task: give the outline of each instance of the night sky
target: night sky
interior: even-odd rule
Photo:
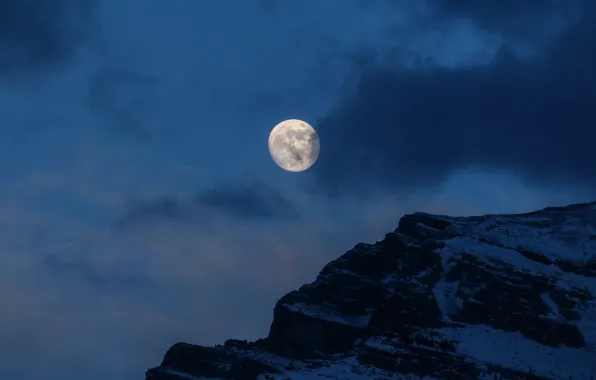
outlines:
[[[3,378],[24,380],[141,379],[146,368],[158,365],[167,348],[178,340],[213,345],[228,338],[253,339],[267,335],[275,300],[288,291],[313,280],[322,266],[360,241],[374,241],[395,228],[402,214],[417,211],[460,215],[523,211],[596,199],[596,2],[589,0],[375,0],[217,0],[52,0],[1,0],[0,7],[0,370]],[[316,128],[321,138],[321,157],[310,170],[300,173],[285,172],[273,164],[267,149],[267,136],[275,124],[289,118],[304,119]]]

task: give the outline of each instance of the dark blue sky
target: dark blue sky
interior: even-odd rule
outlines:
[[[126,379],[141,377],[147,367],[158,364],[170,344],[182,340],[211,345],[230,338],[252,339],[266,335],[276,299],[287,291],[313,279],[324,264],[358,242],[381,238],[408,211],[464,214],[526,211],[546,206],[594,199],[596,160],[593,153],[596,121],[596,6],[590,1],[548,0],[331,1],[231,0],[212,1],[56,0],[50,2],[7,0],[0,2],[0,302],[0,367],[5,377],[19,379]],[[321,159],[306,173],[287,173],[275,166],[267,151],[267,136],[274,125],[287,118],[306,119],[321,135]]]

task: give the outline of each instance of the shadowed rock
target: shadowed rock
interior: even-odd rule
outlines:
[[[587,203],[517,215],[494,215],[460,218],[419,213],[403,216],[397,229],[375,244],[361,243],[324,267],[315,281],[285,295],[276,303],[269,336],[256,342],[228,341],[225,345],[210,348],[178,343],[167,352],[161,365],[146,372],[148,380],[174,380],[191,378],[250,379],[318,378],[324,376],[329,379],[396,378],[399,374],[447,379],[478,379],[493,375],[505,379],[537,379],[588,378],[596,373],[596,366],[590,358],[596,357],[596,280],[593,273],[596,254],[596,203]]]

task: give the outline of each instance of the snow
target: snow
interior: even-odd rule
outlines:
[[[178,377],[185,380],[221,380],[217,378],[215,378],[195,377],[187,373],[176,371],[168,368],[161,370],[165,373],[177,376]]]
[[[455,262],[448,260],[454,256],[451,251],[449,254],[441,254],[443,271],[443,275],[437,284],[433,287],[433,292],[444,321],[451,322],[450,316],[458,312],[462,307],[462,302],[456,295],[460,283],[458,281],[450,282],[445,281],[444,277],[456,264]]]
[[[596,359],[596,308],[592,302],[591,306],[587,310],[583,310],[580,314],[581,320],[575,323],[575,324],[583,334],[586,345]]]
[[[477,219],[429,216],[452,222],[459,235],[444,239],[445,246],[438,251],[441,256],[444,273],[448,273],[463,254],[468,254],[497,267],[502,266],[550,279],[555,287],[568,291],[575,289],[586,290],[596,296],[596,278],[565,272],[558,265],[539,263],[524,256],[516,250],[520,248],[543,255],[553,262],[559,259],[579,264],[596,259],[596,218],[593,214],[568,217],[565,213],[551,214],[547,216],[536,215],[516,216],[486,216],[479,224]],[[580,321],[571,321],[581,330],[588,349],[575,349],[567,347],[555,348],[541,345],[516,333],[505,332],[482,325],[434,330],[446,338],[459,340],[457,352],[484,363],[488,362],[523,371],[533,370],[535,374],[566,380],[570,374],[576,379],[588,379],[596,373],[596,306],[591,301],[578,309]],[[446,282],[443,277],[435,286],[433,290],[444,320],[450,322],[449,315],[461,309],[461,302],[456,295],[457,291],[461,291],[459,282]],[[557,305],[546,292],[540,296],[551,311],[546,317],[568,322],[560,313]],[[507,273],[499,271],[501,275]]]
[[[387,344],[388,340],[386,337],[380,336],[375,336],[366,340],[363,344],[368,347],[379,350],[381,350],[389,352],[394,352],[398,351],[393,345]]]
[[[449,258],[458,257],[465,253],[481,258],[498,260],[515,267],[515,269],[524,271],[541,276],[549,277],[556,281],[556,285],[570,291],[573,287],[581,289],[588,289],[592,294],[596,294],[596,277],[588,277],[566,272],[561,269],[556,265],[548,265],[534,261],[522,255],[505,242],[508,238],[504,238],[493,236],[491,240],[506,245],[503,247],[486,243],[469,236],[458,237],[444,241],[446,246],[437,252],[443,257],[444,267],[447,273],[449,268],[445,268],[445,264]],[[543,244],[534,242],[528,237],[523,243],[517,246],[536,247]],[[591,252],[596,253],[596,246],[594,246]],[[544,254],[546,250],[535,250]],[[541,237],[534,237],[534,239],[541,239]],[[552,257],[560,255],[551,254]],[[519,244],[523,240],[517,240]]]
[[[359,327],[366,327],[370,320],[372,314],[367,314],[356,316],[347,315],[340,312],[332,307],[319,305],[300,303],[296,303],[283,305],[283,306],[292,311],[314,318],[328,321],[350,326]]]
[[[562,274],[564,272],[553,265],[547,265],[528,259],[515,250],[482,242],[470,237],[458,237],[445,241],[446,246],[439,251],[440,255],[446,258],[453,257],[459,257],[463,254],[469,254],[481,258],[486,258],[498,260],[515,267],[519,270],[523,270],[542,275],[551,276],[558,272]]]
[[[532,370],[536,375],[549,376],[558,379],[567,379],[571,373],[574,380],[587,380],[592,376],[596,376],[596,368],[595,353],[590,351],[565,347],[555,348],[541,345],[525,338],[521,334],[505,332],[482,325],[459,328],[446,328],[433,330],[450,339],[456,339],[460,341],[457,347],[457,353],[469,356],[471,360],[475,359],[484,363],[491,363],[524,371]]]
[[[416,380],[440,380],[433,377],[420,377],[419,375],[397,374],[371,367],[361,365],[355,357],[350,357],[345,359],[335,362],[313,370],[304,371],[300,370],[296,371],[288,371],[284,374],[273,375],[273,374],[259,376],[258,380],[316,380],[325,379],[358,380],[369,380],[373,379],[382,380],[403,380],[407,379]]]
[[[558,307],[555,302],[551,299],[549,294],[547,293],[541,293],[541,297],[544,303],[550,308],[551,312],[551,314],[546,316],[560,321],[565,321],[565,318],[560,315],[559,312]]]
[[[532,234],[529,227],[524,228],[518,227],[514,228],[504,225],[498,234],[490,235],[490,240],[506,246],[502,247],[480,241],[477,235],[460,236],[444,241],[445,247],[438,251],[442,258],[445,274],[449,271],[453,263],[448,263],[449,259],[460,257],[466,253],[485,260],[492,260],[490,265],[495,265],[495,259],[511,266],[515,269],[528,272],[535,275],[550,278],[555,286],[566,291],[570,291],[574,288],[587,291],[596,296],[596,277],[587,277],[563,271],[556,265],[548,265],[530,260],[513,249],[507,247],[515,240],[517,246],[534,247],[541,247],[535,250],[544,254],[549,253],[552,257],[559,256],[546,244],[538,242],[548,236],[543,234]],[[459,283],[448,283],[441,279],[434,289],[435,295],[440,308],[448,322],[448,315],[461,306],[455,294]],[[596,349],[596,308],[591,302],[585,310],[579,310],[580,321],[574,322],[583,334],[587,345],[592,349]],[[543,300],[551,309],[555,317],[562,318],[558,313],[558,309],[548,295],[542,295]],[[502,217],[491,217],[482,224],[492,226],[506,223]],[[596,246],[591,242],[580,240],[582,244],[587,244],[593,255],[596,251]],[[586,227],[580,233],[589,233],[594,230],[590,227]],[[476,229],[459,222],[463,229],[469,228]],[[479,231],[473,231],[481,236],[483,229]],[[574,229],[580,223],[574,221]],[[518,234],[517,238],[512,236],[514,232]],[[547,241],[557,241],[555,238]],[[502,235],[505,231],[509,234]],[[496,219],[498,223],[491,220]]]
[[[563,220],[549,218],[498,216],[490,217],[480,224],[471,224],[466,228],[472,235],[491,238],[511,248],[525,248],[532,251],[540,252],[552,260],[563,259],[570,261],[585,261],[587,257],[587,252],[596,253],[596,240],[592,238],[596,235],[596,217],[590,215],[584,218],[568,217]]]
[[[249,358],[257,360],[268,365],[272,367],[278,368],[287,367],[294,363],[298,363],[299,366],[301,362],[296,362],[292,359],[287,358],[275,355],[268,352],[255,349],[242,349],[234,348],[233,350],[240,353]]]
[[[442,278],[435,286],[433,290],[440,311],[441,311],[444,321],[451,322],[450,316],[456,314],[462,308],[463,304],[461,300],[456,295],[459,286],[459,282],[447,282]]]

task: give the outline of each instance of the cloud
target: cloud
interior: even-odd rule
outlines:
[[[255,222],[275,219],[276,220],[294,219],[299,215],[294,204],[279,190],[265,183],[257,181],[246,184],[222,185],[209,188],[190,196],[183,196],[167,195],[151,200],[129,200],[117,226],[130,226],[163,220],[200,224],[206,227],[210,226],[216,219],[226,218],[234,220]]]
[[[481,28],[495,31],[501,33],[506,33],[510,36],[521,37],[536,36],[536,34],[544,31],[545,23],[551,23],[550,28],[558,20],[574,18],[586,2],[582,0],[545,0],[540,2],[529,0],[490,0],[479,2],[467,0],[439,0],[434,3],[434,11],[437,17],[453,17],[468,18]]]
[[[582,19],[551,40],[536,55],[520,58],[505,43],[491,61],[484,64],[468,63],[450,67],[429,60],[410,68],[393,62],[382,62],[361,72],[352,91],[347,93],[326,115],[316,122],[323,147],[319,161],[312,168],[312,179],[319,189],[331,194],[363,194],[381,190],[413,189],[418,186],[438,185],[449,174],[460,169],[511,170],[526,179],[538,183],[569,182],[596,185],[596,163],[591,154],[596,136],[596,114],[593,106],[596,102],[596,13],[586,10]],[[464,7],[468,2],[445,2],[444,7],[481,21],[494,2],[487,2],[487,8]],[[492,22],[500,24],[505,21],[494,18]]]
[[[45,69],[62,64],[69,60],[81,42],[90,35],[95,7],[95,0],[57,0],[53,1],[15,0],[5,0],[0,3],[0,75],[26,73]]]
[[[297,211],[294,207],[289,199],[279,190],[263,182],[254,182],[247,185],[218,187],[207,190],[196,196],[195,201],[199,204],[212,209],[218,209],[232,217],[243,219],[264,219],[293,217],[297,215]]]

